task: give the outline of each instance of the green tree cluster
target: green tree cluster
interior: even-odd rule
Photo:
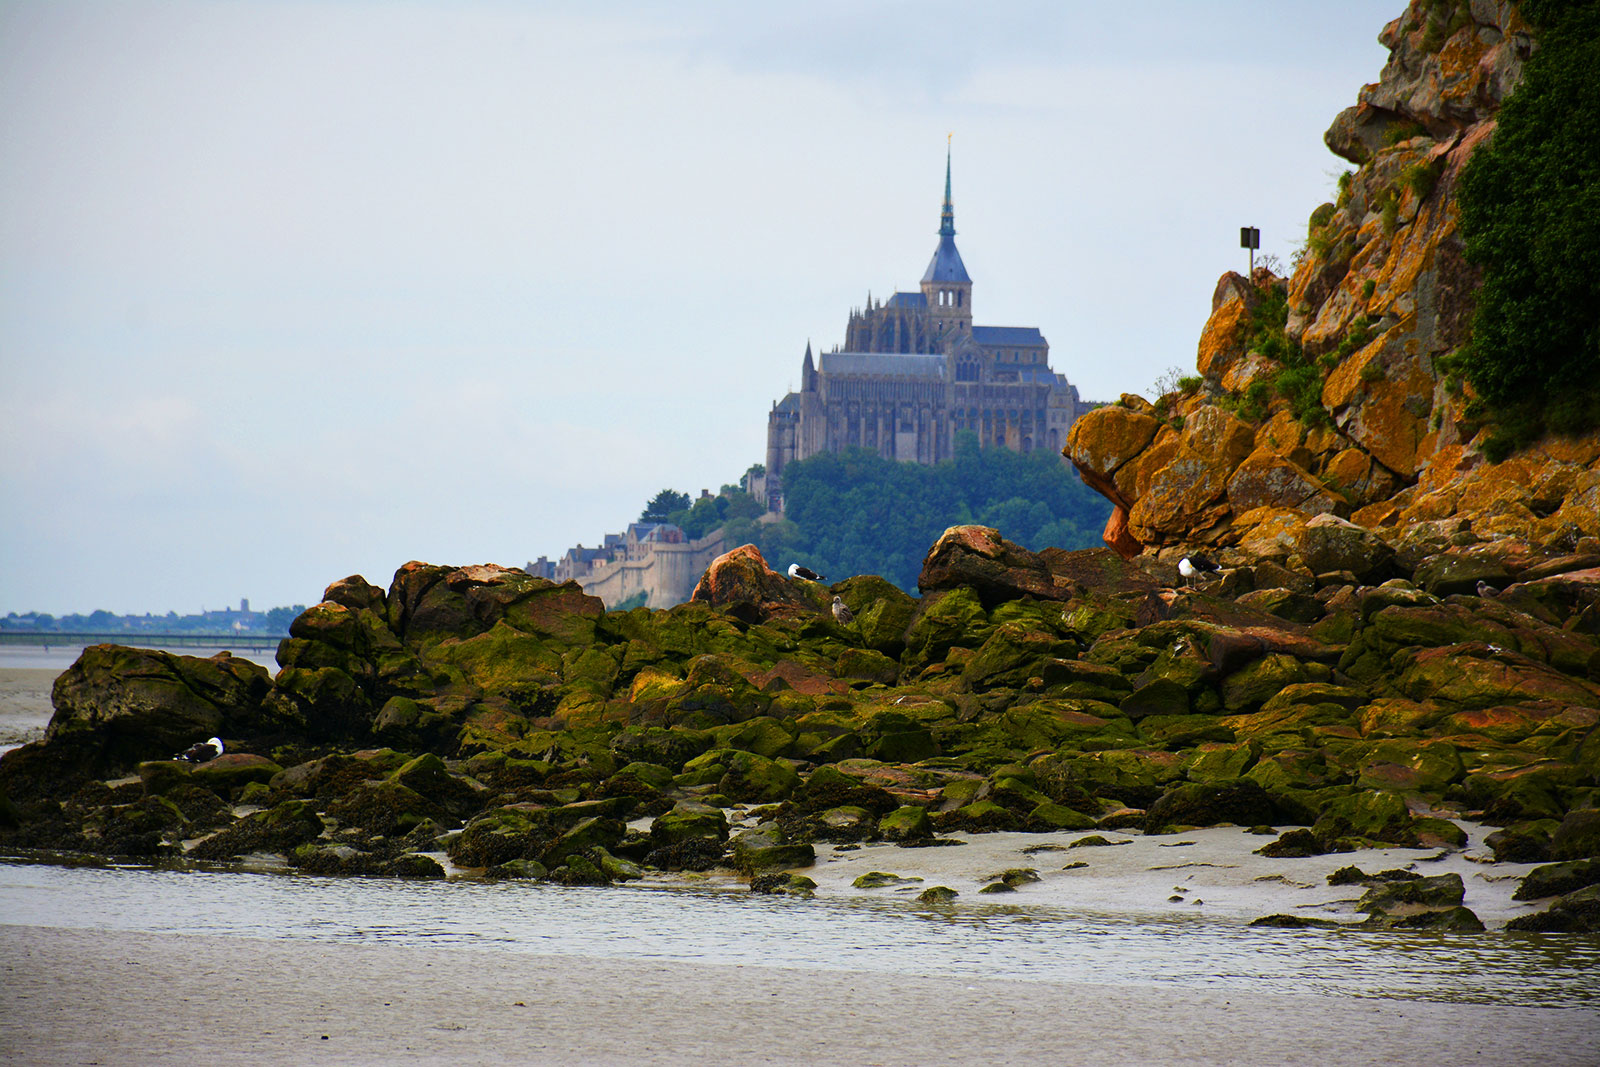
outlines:
[[[1575,433],[1600,424],[1600,0],[1525,0],[1520,9],[1538,31],[1538,48],[1525,65],[1522,83],[1502,106],[1493,140],[1472,156],[1459,185],[1460,222],[1468,257],[1485,270],[1470,341],[1458,361],[1498,428],[1488,451],[1495,460],[1549,432]]]

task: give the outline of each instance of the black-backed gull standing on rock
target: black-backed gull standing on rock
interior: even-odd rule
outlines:
[[[791,564],[786,572],[791,579],[802,579],[815,582],[827,581],[825,577],[806,567],[796,564]]]
[[[834,617],[840,625],[847,625],[853,621],[854,615],[843,602],[841,596],[836,595],[833,599],[831,609]]]
[[[185,751],[174,756],[174,760],[196,763],[203,763],[220,756],[224,751],[223,741],[217,737],[213,737],[204,742],[198,742]]]
[[[1191,554],[1180,559],[1178,566],[1179,572],[1192,588],[1194,578],[1199,575],[1221,572],[1221,566],[1200,554]]]

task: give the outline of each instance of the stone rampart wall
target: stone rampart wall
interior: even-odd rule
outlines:
[[[643,592],[647,595],[646,606],[653,609],[666,608],[688,601],[696,583],[711,561],[725,549],[722,530],[716,530],[701,539],[683,544],[649,544],[642,559],[620,561],[595,567],[590,575],[576,579],[586,593],[599,598],[610,608]]]

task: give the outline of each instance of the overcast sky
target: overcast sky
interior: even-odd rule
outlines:
[[[1217,276],[1245,265],[1237,228],[1260,226],[1263,250],[1287,259],[1345,164],[1325,150],[1320,135],[1387,58],[1375,37],[1404,0],[1087,3],[755,3],[231,2],[0,2],[0,611],[140,612],[315,602],[328,582],[356,572],[383,586],[404,561],[517,564],[623,528],[657,489],[714,490],[763,458],[767,409],[797,382],[803,348],[839,345],[850,308],[916,285],[935,247],[947,135],[953,133],[955,218],[979,324],[1041,327],[1054,364],[1090,399],[1144,390],[1169,366],[1191,367]]]

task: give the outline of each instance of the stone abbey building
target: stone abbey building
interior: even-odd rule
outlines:
[[[1048,343],[1037,328],[973,325],[973,285],[955,245],[949,157],[937,248],[916,292],[897,292],[889,299],[850,312],[843,346],[815,357],[807,344],[799,389],[775,403],[769,415],[765,486],[768,510],[782,511],[782,471],[788,463],[822,452],[860,445],[888,458],[932,464],[952,456],[956,434],[972,431],[984,447],[1002,447],[1024,452],[1044,448],[1058,454],[1081,407],[1077,390],[1048,366]]]

